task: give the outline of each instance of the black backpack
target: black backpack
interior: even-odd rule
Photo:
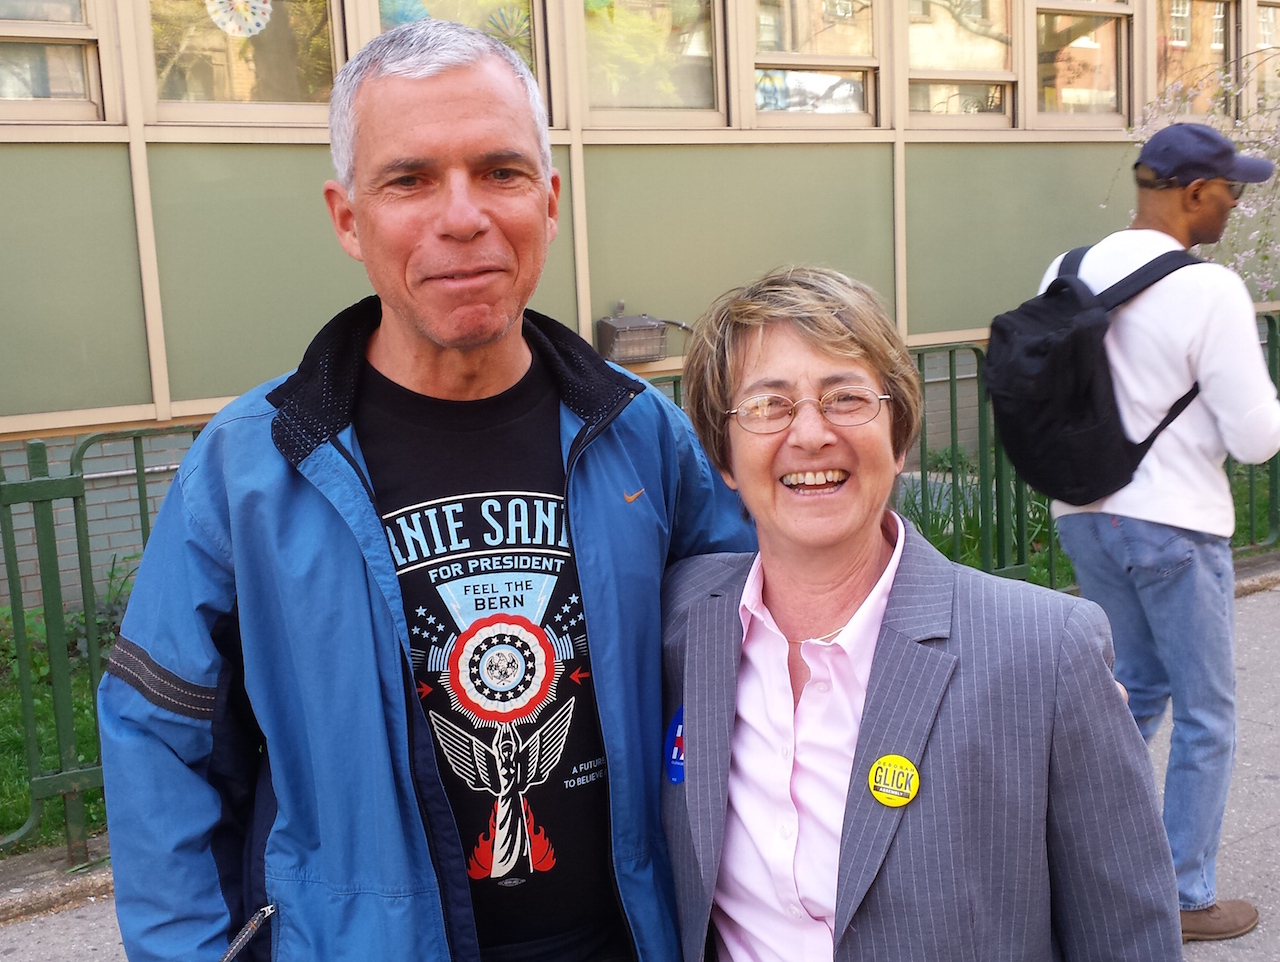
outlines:
[[[1089,504],[1126,486],[1155,439],[1198,395],[1198,383],[1182,396],[1145,440],[1137,444],[1126,438],[1117,405],[1104,342],[1110,312],[1175,270],[1201,261],[1185,251],[1172,251],[1159,256],[1096,296],[1076,275],[1087,246],[1066,253],[1057,276],[1043,293],[993,320],[985,369],[986,386],[991,400],[997,432],[1011,463],[1026,482],[1049,496],[1074,505]]]

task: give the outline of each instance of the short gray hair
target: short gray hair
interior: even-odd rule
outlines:
[[[451,69],[473,65],[489,57],[496,57],[508,66],[522,83],[527,95],[540,145],[540,159],[544,176],[550,178],[552,166],[547,114],[541,92],[532,73],[518,54],[500,41],[472,28],[447,20],[426,19],[401,25],[377,37],[361,49],[340,71],[335,79],[330,100],[329,121],[331,156],[339,180],[349,193],[353,185],[356,129],[355,101],[359,88],[365,81],[385,76],[394,76],[409,79],[425,79]]]

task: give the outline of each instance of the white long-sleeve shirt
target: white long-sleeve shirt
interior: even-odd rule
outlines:
[[[1127,487],[1085,507],[1053,502],[1054,516],[1083,512],[1106,512],[1230,537],[1236,528],[1230,487],[1222,466],[1228,453],[1242,463],[1261,463],[1280,451],[1280,405],[1259,345],[1253,303],[1241,278],[1227,267],[1207,263],[1179,269],[1115,311],[1105,341],[1122,422],[1129,440],[1142,441],[1195,381],[1201,392],[1188,408],[1158,437]],[[1093,246],[1084,256],[1078,276],[1097,293],[1161,254],[1182,248],[1177,239],[1157,230],[1119,230]],[[1052,262],[1041,283],[1042,292],[1058,273],[1061,256]]]

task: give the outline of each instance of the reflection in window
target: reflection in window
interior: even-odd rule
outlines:
[[[1183,101],[1183,109],[1195,113],[1204,113],[1209,109],[1220,88],[1219,73],[1224,70],[1227,62],[1226,4],[1212,0],[1159,0],[1156,4],[1156,52],[1157,88],[1162,94],[1174,96]]]
[[[151,17],[159,97],[165,101],[258,102],[294,103],[327,102],[334,74],[331,25],[327,0],[205,0],[204,4],[187,0],[151,0]]]
[[[866,71],[846,71],[836,72],[772,69],[756,69],[756,109],[763,111],[781,111],[835,114],[866,113]]]
[[[39,42],[7,42],[0,42],[0,100],[88,100],[88,88],[85,47],[77,44],[54,44]]]
[[[433,17],[460,23],[473,27],[503,42],[518,53],[532,72],[536,73],[532,40],[532,21],[529,0],[425,0],[379,0],[380,21],[382,30],[386,31],[400,24]]]
[[[909,108],[912,112],[949,115],[974,114],[1005,114],[1006,85],[1002,84],[912,82],[909,86]]]
[[[1119,112],[1119,89],[1118,20],[1110,17],[1041,13],[1037,15],[1038,105],[1041,112],[1063,114],[1105,114]]]
[[[932,16],[913,18],[908,28],[909,66],[914,69],[945,70],[1011,70],[1011,0],[958,0],[953,3],[931,3]]]
[[[83,7],[80,0],[0,0],[0,20],[8,20],[65,23],[84,23]]]
[[[1258,44],[1259,52],[1254,68],[1258,89],[1258,95],[1261,109],[1272,109],[1275,103],[1280,97],[1280,6],[1269,6],[1259,4],[1258,9]]]
[[[870,56],[873,51],[872,22],[872,3],[866,0],[759,0],[757,7],[757,49],[761,52],[782,52],[826,56]]]
[[[716,108],[711,11],[710,0],[584,0],[590,105],[595,108]]]

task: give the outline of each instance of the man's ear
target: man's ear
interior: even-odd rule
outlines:
[[[738,487],[731,473],[726,469],[720,469],[719,473],[727,486],[732,490],[738,490]]]
[[[338,240],[345,252],[358,261],[363,261],[358,235],[356,216],[347,191],[340,183],[330,180],[325,183],[323,189],[325,199]]]
[[[558,234],[559,202],[561,190],[561,180],[559,172],[553,168],[550,173],[549,184],[548,213],[548,245]]]
[[[1195,213],[1201,209],[1204,199],[1204,192],[1209,182],[1207,179],[1196,179],[1182,190],[1183,209],[1188,213]]]

